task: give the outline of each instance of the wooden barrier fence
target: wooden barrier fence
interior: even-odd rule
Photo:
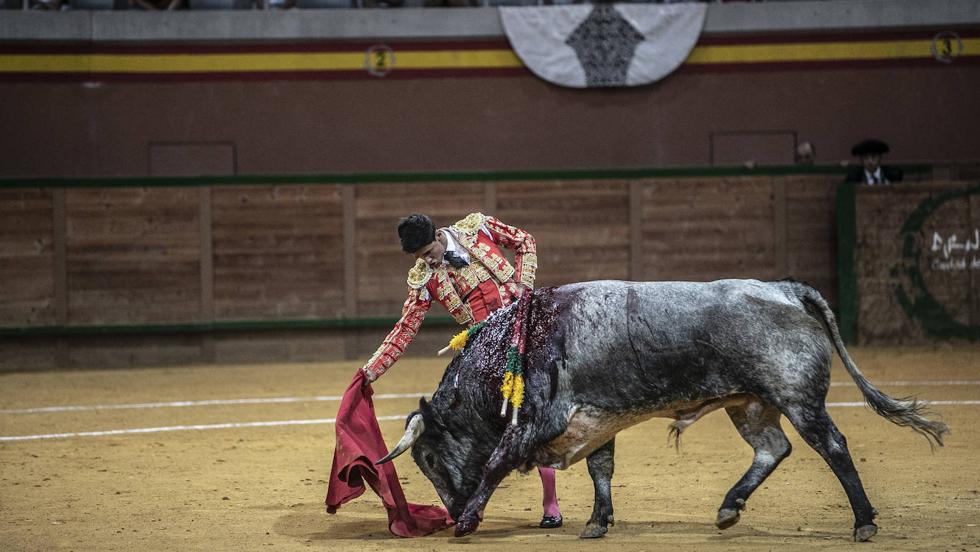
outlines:
[[[839,167],[789,168],[750,171],[745,169],[401,175],[4,181],[0,190],[0,370],[99,365],[354,358],[369,356],[396,318],[405,295],[405,275],[412,262],[398,247],[395,227],[401,215],[423,211],[443,226],[477,210],[532,232],[539,248],[538,287],[605,278],[643,280],[710,280],[722,278],[801,279],[814,285],[835,305],[837,300],[835,192],[842,175]],[[413,352],[425,354],[450,331],[428,331]],[[429,316],[436,325],[450,323],[445,313],[437,306]]]

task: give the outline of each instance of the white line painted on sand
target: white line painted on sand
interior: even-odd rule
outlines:
[[[326,418],[322,419],[292,420],[257,422],[237,422],[216,424],[188,425],[94,431],[31,435],[5,436],[0,436],[0,442],[83,437],[95,437],[132,434],[140,434],[164,432],[245,428],[299,425],[319,425],[332,424],[336,422],[336,418]],[[958,405],[980,405],[980,400],[948,400],[946,401],[928,401],[929,405],[949,406]],[[826,407],[865,407],[865,402],[834,402],[826,403]],[[404,415],[382,416],[376,418],[380,421],[403,420],[408,416]]]
[[[17,414],[71,412],[109,410],[170,408],[213,406],[268,404],[341,401],[342,395],[332,396],[278,397],[231,399],[192,400],[142,403],[85,405],[51,406],[13,409],[0,409],[0,414]],[[880,382],[874,384],[879,387],[904,386],[980,386],[980,380],[905,380]],[[430,393],[415,392],[407,393],[377,394],[372,397],[375,400],[429,397]],[[853,382],[831,382],[831,387],[856,387]]]
[[[233,405],[298,403],[307,402],[340,401],[343,396],[312,396],[308,397],[277,397],[233,399],[216,399],[206,400],[118,404],[67,406],[52,406],[16,409],[6,409],[0,410],[1,414],[48,413],[132,409],[149,409]],[[425,393],[406,393],[402,394],[378,394],[373,396],[374,400],[410,398],[419,398],[429,395]]]
[[[336,418],[327,418],[323,419],[291,420],[256,422],[243,422],[212,424],[169,426],[110,430],[31,435],[11,436],[0,436],[0,441],[18,441],[83,437],[95,437],[134,434],[140,434],[181,431],[226,429],[299,425],[321,425],[332,424],[336,422]],[[376,419],[380,421],[397,420],[404,420],[406,416],[381,416]]]
[[[921,402],[927,406],[937,405],[935,406],[961,405],[980,405],[980,400],[938,400],[934,401],[930,400],[922,400]],[[828,407],[856,407],[865,406],[866,402],[830,402],[825,404]]]
[[[980,386],[980,380],[901,380],[897,381],[873,382],[871,383],[878,387],[895,387],[918,386]],[[855,383],[848,381],[841,382],[831,382],[831,387],[855,387]]]

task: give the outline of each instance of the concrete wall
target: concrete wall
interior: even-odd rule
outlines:
[[[688,166],[712,166],[712,134],[723,132],[761,133],[775,131],[789,133],[789,142],[779,154],[791,163],[793,138],[815,142],[821,164],[850,159],[850,146],[871,135],[891,143],[890,161],[967,161],[980,156],[980,105],[973,96],[980,87],[980,66],[938,66],[933,68],[904,68],[678,73],[655,85],[630,89],[581,91],[558,88],[532,76],[328,81],[11,83],[0,85],[5,131],[0,138],[0,176],[145,176],[156,174],[150,162],[156,143],[226,143],[234,145],[236,174],[325,174],[343,172],[460,171]],[[764,160],[765,151],[741,150],[743,159]]]
[[[525,72],[495,75],[359,80],[215,80],[139,82],[30,80],[0,82],[0,117],[6,130],[0,137],[0,177],[51,176],[152,176],[154,147],[160,144],[225,144],[233,150],[235,174],[296,174],[350,172],[607,168],[792,162],[792,145],[805,140],[817,144],[819,163],[847,162],[851,145],[871,135],[892,144],[891,162],[968,162],[980,156],[980,105],[973,99],[980,86],[980,65],[964,60],[949,65],[796,67],[702,71],[685,67],[654,85],[629,89],[576,91],[550,85]],[[506,48],[495,8],[444,9],[134,12],[5,12],[0,15],[0,44],[13,53],[22,40],[37,44],[185,44],[197,41],[243,44],[343,44],[355,39],[359,42],[455,38],[457,44],[489,39]],[[905,29],[961,29],[980,22],[980,1],[873,1],[711,3],[704,36],[753,40],[770,32],[811,33],[889,32]],[[742,133],[748,138],[716,157],[715,136]],[[779,151],[753,151],[756,137],[783,136]]]
[[[386,38],[457,38],[504,37],[496,8],[360,9],[242,11],[124,12],[80,11],[55,13],[5,11],[0,16],[0,40],[100,41],[275,40]],[[960,26],[980,24],[980,3],[973,0],[833,0],[819,1],[710,4],[704,33],[750,33],[780,31],[818,31],[860,29],[885,29],[928,26]]]

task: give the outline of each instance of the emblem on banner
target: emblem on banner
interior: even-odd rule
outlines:
[[[707,5],[700,1],[672,4],[653,4],[607,3],[553,6],[501,7],[500,14],[505,33],[514,51],[528,69],[538,77],[557,85],[578,88],[635,86],[653,83],[667,76],[682,64],[698,41],[707,12]]]
[[[589,15],[565,41],[575,52],[585,72],[587,86],[624,86],[626,82],[627,72],[638,45],[645,40],[644,36],[610,4],[596,4]]]

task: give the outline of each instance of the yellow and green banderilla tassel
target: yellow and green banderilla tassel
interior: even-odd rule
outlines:
[[[520,355],[516,347],[512,347],[508,350],[507,357],[508,357],[506,370],[504,374],[502,385],[500,389],[504,399],[501,411],[501,416],[505,416],[508,403],[513,406],[511,423],[516,426],[518,413],[524,399],[524,388],[523,369]]]
[[[485,322],[481,322],[470,327],[456,334],[450,341],[449,345],[438,352],[438,356],[441,356],[450,351],[461,351],[466,345],[470,337],[479,331],[485,324]]]

